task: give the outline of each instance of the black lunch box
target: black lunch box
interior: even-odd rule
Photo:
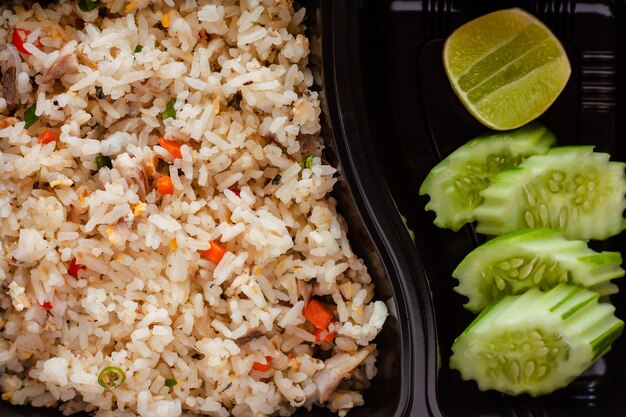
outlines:
[[[619,339],[612,349],[595,367],[568,387],[553,394],[538,398],[505,396],[494,392],[480,392],[473,382],[462,382],[457,372],[449,370],[450,347],[455,337],[471,322],[473,316],[463,309],[463,298],[452,290],[455,284],[450,273],[467,252],[485,240],[469,226],[456,234],[433,226],[434,214],[423,211],[426,200],[418,197],[419,186],[432,166],[460,145],[487,130],[465,110],[449,87],[440,58],[444,40],[454,29],[468,20],[497,9],[520,7],[540,18],[562,40],[572,64],[572,75],[564,92],[540,120],[556,134],[559,144],[595,144],[600,151],[610,152],[616,160],[626,161],[626,134],[624,49],[626,44],[626,0],[602,1],[544,0],[509,1],[467,0],[300,0],[298,4],[306,7],[308,35],[311,41],[311,64],[323,101],[323,134],[326,144],[325,158],[339,170],[339,182],[333,194],[349,226],[349,237],[356,253],[365,259],[376,285],[378,297],[387,301],[391,315],[377,340],[379,372],[364,395],[366,404],[349,412],[351,417],[555,417],[626,416],[626,359],[626,336]],[[14,406],[0,401],[0,417],[61,417],[58,411]],[[621,236],[592,244],[596,250],[620,250],[626,256],[626,236]],[[622,320],[626,318],[626,289],[612,299]],[[397,211],[403,213],[417,236],[413,244]],[[331,414],[317,407],[310,413],[302,409],[297,415],[325,416]]]
[[[339,169],[339,182],[333,191],[340,210],[347,222],[354,251],[365,260],[376,286],[377,298],[385,300],[393,313],[387,320],[383,330],[375,341],[379,345],[378,374],[365,394],[365,405],[350,412],[351,416],[379,416],[428,415],[416,410],[426,410],[427,401],[424,397],[427,385],[426,370],[435,371],[435,338],[432,317],[424,313],[430,311],[427,286],[419,267],[414,247],[393,205],[380,170],[369,137],[360,139],[364,111],[357,78],[343,71],[358,63],[358,13],[351,6],[358,3],[349,1],[304,0],[296,2],[295,6],[307,8],[307,32],[311,46],[311,63],[318,89],[323,97],[322,135],[326,143],[325,159]],[[0,417],[61,417],[59,410],[14,406],[0,399]],[[334,415],[325,409],[315,408],[310,412],[301,409],[296,415]],[[431,350],[427,353],[426,340],[430,340]],[[341,28],[349,21],[350,27]],[[53,2],[42,0],[41,4]]]

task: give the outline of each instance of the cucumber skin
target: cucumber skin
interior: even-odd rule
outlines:
[[[546,293],[533,289],[519,296],[503,296],[491,303],[457,339],[452,348],[453,354],[450,360],[450,367],[459,371],[464,380],[475,380],[481,390],[493,389],[511,395],[527,393],[533,396],[547,394],[565,386],[582,373],[607,351],[623,330],[624,323],[614,316],[614,306],[597,302],[598,294],[575,286],[560,285]],[[527,337],[533,343],[532,335],[540,335],[543,341],[550,339],[562,348],[564,353],[552,361],[544,362],[546,345],[539,343],[537,350],[515,349],[514,343]],[[493,345],[494,337],[511,334],[515,339],[500,346]],[[508,378],[493,377],[498,372],[504,372]],[[545,373],[531,379],[542,367]],[[508,372],[509,368],[518,372]],[[551,348],[547,351],[553,353]]]
[[[464,224],[474,221],[473,212],[480,202],[476,202],[470,207],[465,206],[458,200],[462,198],[454,186],[454,180],[466,177],[467,172],[462,170],[469,164],[478,160],[477,164],[485,166],[493,148],[498,154],[507,151],[518,156],[522,159],[532,155],[546,153],[556,140],[552,132],[538,123],[534,122],[516,130],[504,132],[490,132],[482,135],[464,144],[433,167],[420,187],[419,195],[430,195],[430,200],[424,209],[436,212],[434,224],[441,228],[447,228],[457,232]],[[490,177],[498,171],[481,173],[476,176],[487,185]],[[477,187],[476,191],[485,187]]]
[[[547,154],[531,156],[515,168],[503,170],[492,178],[490,185],[479,193],[484,197],[484,203],[475,210],[475,217],[478,223],[476,228],[477,232],[488,235],[499,235],[518,230],[542,227],[559,228],[566,238],[587,240],[592,239],[602,240],[620,233],[626,226],[626,220],[621,216],[626,207],[626,179],[624,172],[626,164],[619,162],[609,162],[610,154],[593,152],[593,146],[567,146],[552,148]],[[535,209],[527,203],[529,187],[532,181],[549,172],[560,170],[570,175],[574,172],[586,172],[597,168],[602,181],[597,181],[605,188],[601,200],[592,202],[595,206],[591,210],[574,207],[568,201],[561,201],[567,196],[556,194],[550,196],[551,200],[545,206],[549,225],[536,217],[531,226],[524,216],[528,209]],[[561,214],[566,219],[565,224],[561,221]]]
[[[559,232],[549,229],[528,229],[496,237],[475,249],[466,256],[452,273],[453,277],[459,280],[459,285],[453,290],[468,297],[469,300],[464,307],[473,312],[481,311],[492,299],[492,295],[485,292],[495,292],[494,273],[492,269],[509,259],[533,258],[533,262],[538,259],[537,266],[522,279],[505,275],[510,271],[499,271],[504,283],[510,281],[505,289],[497,293],[502,294],[515,295],[534,287],[547,291],[552,284],[545,276],[539,282],[533,279],[537,269],[546,263],[557,264],[560,270],[567,270],[568,283],[592,287],[609,294],[614,287],[601,285],[623,276],[625,272],[620,266],[622,259],[620,252],[596,252],[588,248],[584,241],[573,241],[564,239]],[[524,268],[520,267],[516,271]]]

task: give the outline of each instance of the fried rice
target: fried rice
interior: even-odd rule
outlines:
[[[62,0],[47,6],[18,2],[0,5],[0,67],[3,73],[0,106],[0,383],[2,399],[17,404],[60,408],[66,415],[85,410],[100,417],[139,416],[149,417],[290,415],[301,407],[325,406],[341,415],[364,402],[362,391],[376,374],[376,346],[372,343],[388,315],[384,301],[375,300],[374,287],[363,261],[352,252],[336,202],[329,194],[337,179],[337,170],[322,159],[323,140],[320,136],[320,100],[308,62],[310,46],[304,31],[305,10],[295,8],[290,0],[209,1],[201,0]]]

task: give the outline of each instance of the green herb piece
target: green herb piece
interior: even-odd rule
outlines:
[[[309,156],[307,156],[301,163],[302,170],[306,168],[309,169],[312,167],[313,161],[313,156],[311,155]]]
[[[138,44],[138,46],[137,44],[134,50],[134,53],[138,53],[142,52],[143,48],[143,45]]]
[[[167,378],[164,383],[166,387],[173,387],[177,385],[177,380],[172,378]]]
[[[174,103],[175,103],[174,99],[171,99],[166,105],[166,107],[162,114],[163,120],[170,118],[176,119],[176,111],[174,107]]]
[[[317,283],[317,279],[315,278],[313,278],[308,281],[306,281],[307,284],[312,285]]]
[[[112,162],[110,157],[100,154],[98,155],[97,155],[95,159],[97,166],[99,170],[103,168],[104,167],[108,167],[110,170],[112,167]]]
[[[101,1],[99,0],[78,0],[77,3],[80,10],[84,12],[89,12],[93,10],[101,5]]]
[[[279,185],[282,178],[282,176],[280,175],[276,175],[272,180],[272,184],[275,185]]]
[[[228,102],[228,106],[232,107],[237,110],[241,110],[242,93],[239,91],[233,95],[229,100]]]
[[[36,108],[36,103],[35,103],[29,107],[25,112],[24,114],[25,128],[28,128],[35,124],[39,119],[39,118],[40,117],[35,114]]]
[[[120,368],[116,366],[106,366],[101,372],[98,378],[98,383],[106,389],[116,388],[120,386],[126,379],[126,375],[124,371]]]
[[[196,353],[192,355],[191,358],[197,360],[199,360],[201,357],[202,356],[198,353]]]

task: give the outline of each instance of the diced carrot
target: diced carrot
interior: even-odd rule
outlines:
[[[158,144],[166,150],[176,158],[182,158],[181,148],[181,144],[175,141],[165,139],[165,137],[162,137],[158,139]]]
[[[48,130],[43,130],[45,131],[42,131],[39,137],[38,143],[41,144],[47,144],[56,140],[59,139],[59,134],[56,133]]]
[[[160,194],[164,195],[173,194],[174,192],[174,187],[171,178],[168,176],[162,176],[157,179],[157,189]]]
[[[253,369],[258,370],[256,371],[264,372],[268,371],[271,367],[271,364],[272,358],[268,356],[265,357],[266,362],[265,364],[259,363],[261,362],[254,362],[253,365]]]
[[[331,321],[333,321],[334,317],[332,313],[320,302],[316,300],[311,300],[308,305],[304,308],[303,313],[306,319],[310,322],[318,329],[322,330],[326,330]]]
[[[289,360],[291,360],[295,358],[295,355],[293,354],[289,354],[288,357]]]
[[[200,251],[202,255],[216,264],[220,262],[226,252],[226,250],[219,244],[211,239],[210,243],[210,247],[206,250]]]
[[[317,329],[316,328],[313,334],[314,334],[316,342],[332,342],[334,339],[334,332],[329,332],[325,330]],[[322,333],[326,333],[326,334],[322,339]]]
[[[80,269],[85,269],[87,268],[83,265],[76,263],[76,259],[72,259],[69,266],[68,271],[68,272],[72,277],[76,278],[78,277],[78,273]]]

